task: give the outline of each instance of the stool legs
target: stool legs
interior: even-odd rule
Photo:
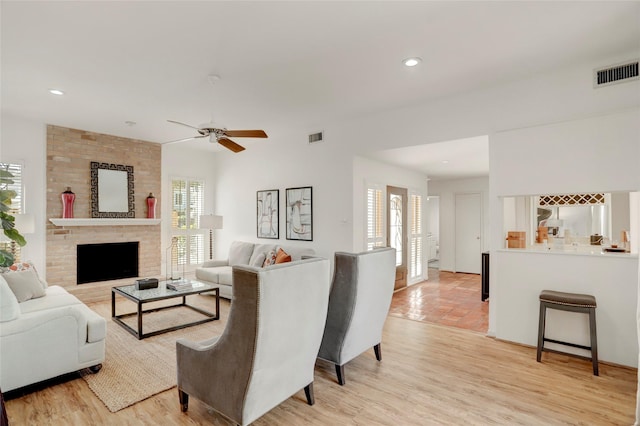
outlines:
[[[546,306],[544,303],[540,303],[539,320],[538,338],[537,349],[537,362],[541,362],[542,351],[544,344],[545,325],[546,313]]]
[[[544,350],[544,342],[547,341],[588,350],[590,350],[593,369],[593,375],[599,376],[598,358],[597,341],[595,307],[588,308],[584,307],[573,307],[561,305],[551,305],[547,306],[547,302],[541,301],[540,305],[539,318],[538,340],[537,347],[537,362],[541,362],[541,357]],[[554,309],[557,309],[576,312],[588,313],[589,317],[590,337],[590,347],[545,338],[546,312],[547,307]]]
[[[593,370],[593,375],[598,376],[599,374],[598,359],[597,343],[596,326],[595,308],[590,308],[589,311],[590,335]]]

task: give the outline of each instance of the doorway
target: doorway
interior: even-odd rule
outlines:
[[[439,263],[440,253],[440,234],[439,230],[440,226],[440,197],[438,196],[429,195],[427,198],[428,231],[427,232],[427,254],[428,268],[439,269],[440,265]]]
[[[408,192],[406,188],[402,188],[391,186],[387,186],[387,235],[387,245],[396,249],[396,276],[394,290],[398,290],[407,286],[407,251],[408,246],[407,199]]]
[[[464,193],[455,195],[455,272],[481,274],[482,232],[482,202],[480,193]]]

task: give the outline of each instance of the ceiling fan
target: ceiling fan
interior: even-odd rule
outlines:
[[[176,143],[194,139],[209,137],[211,143],[216,142],[236,153],[243,151],[245,148],[228,138],[231,137],[268,138],[267,134],[262,130],[228,130],[224,128],[217,128],[212,125],[206,124],[198,127],[172,120],[166,120],[169,122],[194,129],[198,132],[198,135],[168,142],[166,144]]]

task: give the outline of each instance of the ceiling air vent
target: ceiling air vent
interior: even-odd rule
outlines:
[[[320,132],[309,134],[308,139],[308,143],[310,144],[323,142],[324,140],[324,136],[323,131],[320,131]]]
[[[624,63],[597,69],[594,70],[594,87],[602,87],[623,82],[627,82],[639,79],[639,63],[638,59],[633,61]]]

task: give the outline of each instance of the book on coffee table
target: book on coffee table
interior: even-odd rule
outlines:
[[[166,288],[173,290],[179,291],[180,290],[184,290],[193,288],[193,287],[192,283],[187,281],[188,282],[181,281],[183,282],[167,282],[166,284]]]

